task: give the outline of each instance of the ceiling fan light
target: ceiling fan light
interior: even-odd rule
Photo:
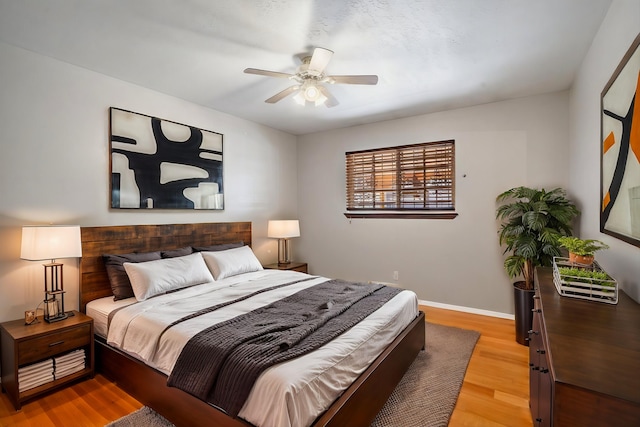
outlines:
[[[321,89],[313,82],[307,81],[293,97],[294,101],[299,105],[304,106],[308,103],[318,106],[323,105],[328,98],[322,93]]]
[[[299,90],[293,97],[294,100],[298,105],[305,106],[306,102],[306,100],[303,94],[303,90]]]
[[[315,100],[315,106],[320,106],[324,104],[327,100],[328,99],[324,94],[320,93],[319,97]]]
[[[304,90],[304,98],[308,101],[313,102],[317,101],[321,94],[318,88],[314,85],[308,85]]]

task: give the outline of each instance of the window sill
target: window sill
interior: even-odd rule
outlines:
[[[449,220],[454,219],[459,215],[454,212],[448,213],[444,212],[416,213],[395,213],[391,212],[385,213],[352,213],[348,212],[344,214],[346,218],[353,219],[366,219],[370,218],[377,219],[444,219]]]

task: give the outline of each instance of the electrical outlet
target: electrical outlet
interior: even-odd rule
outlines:
[[[397,271],[393,271],[393,280],[399,280],[399,272]]]

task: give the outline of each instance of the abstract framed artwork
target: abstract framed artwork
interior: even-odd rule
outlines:
[[[220,210],[224,209],[223,167],[223,135],[218,133],[162,119],[111,107],[110,118],[111,208],[128,209],[205,209]]]
[[[602,92],[601,101],[601,195],[600,231],[613,236],[636,246],[640,246],[640,39],[639,33]]]

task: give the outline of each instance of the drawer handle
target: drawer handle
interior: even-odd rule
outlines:
[[[53,347],[64,343],[63,339],[62,341],[60,341],[54,342],[49,344],[49,347]]]

